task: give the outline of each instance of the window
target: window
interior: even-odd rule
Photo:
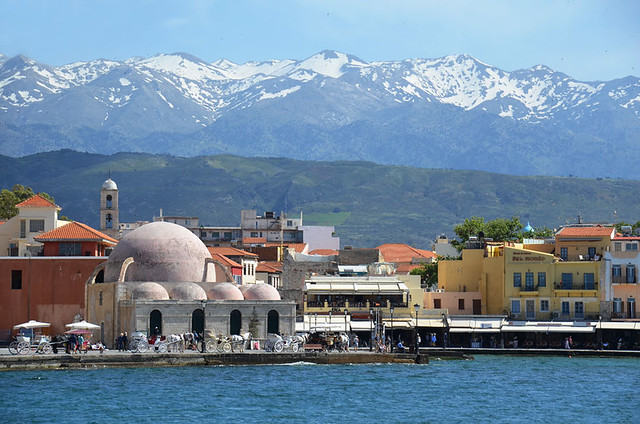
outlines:
[[[259,233],[256,231],[257,232],[252,232],[250,233],[250,237],[255,238],[257,238]]]
[[[567,301],[563,301],[561,304],[561,312],[563,316],[569,316],[570,314],[570,303]]]
[[[594,274],[592,273],[584,273],[584,286],[585,290],[594,290],[595,285],[594,280]]]
[[[621,270],[621,266],[619,265],[613,265],[612,268],[612,276],[614,277],[618,277],[622,275]]]
[[[19,237],[22,238],[26,238],[26,220],[22,219],[20,221],[20,233]]]
[[[99,291],[99,305],[102,306],[103,304],[103,292],[101,291]]]
[[[594,247],[589,247],[588,250],[588,255],[589,259],[593,259],[595,257],[596,253],[596,248]]]
[[[61,256],[81,256],[81,243],[59,243],[59,249],[58,255]]]
[[[458,299],[458,309],[460,310],[464,310],[465,306],[464,305],[464,299]]]
[[[538,275],[538,287],[546,287],[546,272],[539,272]]]
[[[626,243],[625,250],[628,251],[637,251],[638,249],[638,244],[636,243]]]
[[[514,314],[519,314],[521,310],[520,307],[520,300],[512,300],[511,303],[511,312]]]
[[[287,226],[289,227],[293,226],[293,221],[291,220],[287,220]]]
[[[106,216],[105,223],[105,228],[110,229],[111,229],[113,225],[112,221],[112,217],[111,214],[107,214]]]
[[[232,233],[230,232],[224,232],[224,238],[227,239],[231,239],[232,235]]]
[[[112,207],[112,197],[111,195],[107,195],[106,198],[106,207],[109,209],[113,208]]]
[[[617,314],[621,314],[622,312],[622,299],[620,298],[614,298],[613,301],[613,313]]]
[[[218,232],[212,232],[211,235],[211,237],[216,238],[220,237],[220,233]]]
[[[561,259],[563,260],[567,260],[568,258],[568,248],[564,247],[561,247],[560,254]]]
[[[190,224],[190,220],[191,219],[187,218],[185,220],[185,226],[189,226]]]
[[[573,274],[571,273],[562,273],[562,289],[566,289],[571,290],[572,288],[572,284]]]
[[[40,232],[44,231],[44,219],[31,219],[29,222],[29,231],[33,233],[36,232]]]
[[[584,318],[584,303],[582,302],[575,302],[574,306],[575,318]]]
[[[535,301],[532,299],[527,299],[525,302],[525,315],[527,319],[535,319]]]
[[[621,243],[619,242],[615,242],[614,245],[614,251],[616,252],[620,252],[621,250]]]
[[[12,270],[11,273],[11,289],[14,290],[21,290],[22,288],[22,270]]]
[[[521,287],[521,273],[514,273],[513,276],[513,287]]]
[[[527,290],[532,291],[534,288],[534,276],[533,272],[527,272],[525,275],[525,285]]]
[[[434,309],[440,309],[441,307],[441,299],[434,299]]]
[[[540,312],[549,312],[549,300],[543,299],[545,300],[540,300]]]
[[[627,265],[626,268],[626,282],[630,284],[637,282],[636,281],[636,273],[635,266],[633,265]]]
[[[207,234],[206,231],[200,231],[200,237],[202,238],[206,238]]]

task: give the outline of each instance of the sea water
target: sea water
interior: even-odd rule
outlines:
[[[294,364],[290,365],[104,369],[6,372],[0,373],[0,411],[2,422],[38,423],[187,422],[278,422],[457,423],[524,422],[557,423],[640,423],[640,358],[594,358],[479,356],[474,360],[434,360],[428,365],[398,364],[334,365]]]

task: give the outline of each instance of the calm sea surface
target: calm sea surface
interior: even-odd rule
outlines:
[[[83,422],[107,423],[116,422],[267,422],[356,422],[379,423],[396,422],[473,423],[477,422],[624,423],[640,423],[640,359],[619,359],[479,356],[474,361],[433,361],[428,365],[322,365],[298,364],[283,366],[244,366],[8,372],[0,373],[0,412],[3,422]]]

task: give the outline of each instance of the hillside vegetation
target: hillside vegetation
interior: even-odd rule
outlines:
[[[514,176],[475,171],[440,170],[381,165],[368,162],[319,162],[272,158],[248,158],[224,155],[185,158],[151,154],[121,153],[107,156],[64,150],[16,158],[0,156],[0,188],[9,189],[18,183],[51,194],[63,209],[61,214],[98,228],[99,190],[110,172],[120,191],[120,221],[150,220],[163,209],[164,215],[199,216],[203,225],[239,225],[241,209],[283,212],[296,217],[302,213],[306,225],[334,225],[343,245],[369,247],[388,242],[401,242],[424,248],[441,232],[453,237],[453,227],[473,215],[490,219],[516,216],[534,226],[557,227],[576,220],[579,213],[585,222],[637,222],[640,209],[640,181],[623,180]]]

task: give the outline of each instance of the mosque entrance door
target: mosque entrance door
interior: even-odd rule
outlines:
[[[150,314],[150,322],[149,327],[150,329],[149,334],[152,335],[156,334],[157,335],[162,335],[162,313],[158,310],[153,310]]]
[[[241,330],[242,322],[242,316],[241,312],[237,310],[233,310],[230,314],[230,334],[233,335],[239,335]]]
[[[202,309],[197,309],[193,311],[192,316],[192,332],[196,332],[199,334],[203,334],[204,332],[204,313]]]
[[[279,333],[279,315],[277,311],[273,310],[272,310],[268,312],[267,321],[267,332],[270,333]]]

